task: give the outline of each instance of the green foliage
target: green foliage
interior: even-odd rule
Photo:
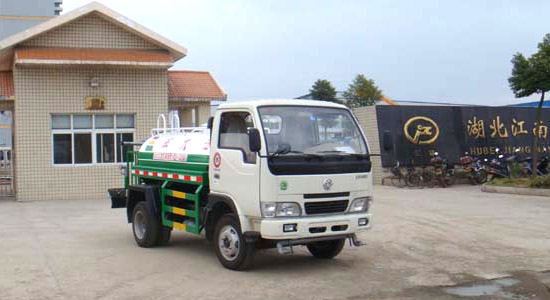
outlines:
[[[524,175],[523,172],[521,165],[517,162],[513,162],[511,165],[510,172],[510,176],[513,178],[518,178],[523,176]]]
[[[330,81],[322,79],[318,79],[313,85],[311,89],[310,90],[311,97],[316,100],[319,100],[335,102],[339,103],[341,102],[336,99],[336,91]]]
[[[492,180],[489,184],[493,185],[502,186],[517,187],[524,188],[550,188],[550,175],[543,176],[530,177],[514,178],[496,178]]]
[[[550,176],[548,175],[544,176],[537,176],[532,178],[530,182],[530,187],[537,188],[550,188]]]
[[[528,58],[526,58],[522,53],[516,53],[513,57],[512,61],[513,67],[512,72],[512,76],[508,79],[510,86],[516,97],[525,97],[537,93],[541,93],[550,91],[550,33],[544,37],[542,42],[538,44],[538,51]]]
[[[368,79],[362,74],[358,74],[355,78],[350,86],[349,84],[348,90],[344,92],[343,96],[346,101],[346,104],[351,107],[357,107],[374,105],[375,101],[382,98],[382,91],[377,87],[372,79]]]
[[[503,186],[517,187],[526,188],[530,186],[530,178],[495,178],[489,182],[490,185]]]

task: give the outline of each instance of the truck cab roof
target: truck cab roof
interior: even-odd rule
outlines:
[[[321,107],[342,108],[347,109],[347,107],[341,104],[334,103],[334,102],[314,100],[307,100],[285,99],[263,99],[261,100],[257,100],[234,102],[225,103],[219,105],[218,109],[249,109],[254,110],[261,106],[273,106],[277,105],[290,106],[314,106]]]

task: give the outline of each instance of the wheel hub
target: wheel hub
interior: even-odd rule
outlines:
[[[138,239],[143,239],[146,233],[146,224],[145,217],[141,211],[137,211],[134,217],[133,223],[134,229],[135,234]]]
[[[239,252],[240,242],[239,236],[237,231],[232,225],[227,225],[222,228],[218,240],[218,245],[221,253],[224,258],[230,261],[236,260]]]

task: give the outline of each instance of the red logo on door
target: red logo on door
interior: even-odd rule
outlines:
[[[214,155],[213,160],[213,164],[215,168],[219,168],[221,164],[221,154],[218,152],[217,151]]]

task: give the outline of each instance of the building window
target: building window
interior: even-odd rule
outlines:
[[[60,165],[104,164],[109,163],[122,163],[126,161],[126,156],[123,150],[122,142],[132,142],[134,139],[135,128],[134,121],[134,115],[130,114],[98,114],[94,115],[90,114],[56,114],[51,116],[53,156],[53,164]]]

